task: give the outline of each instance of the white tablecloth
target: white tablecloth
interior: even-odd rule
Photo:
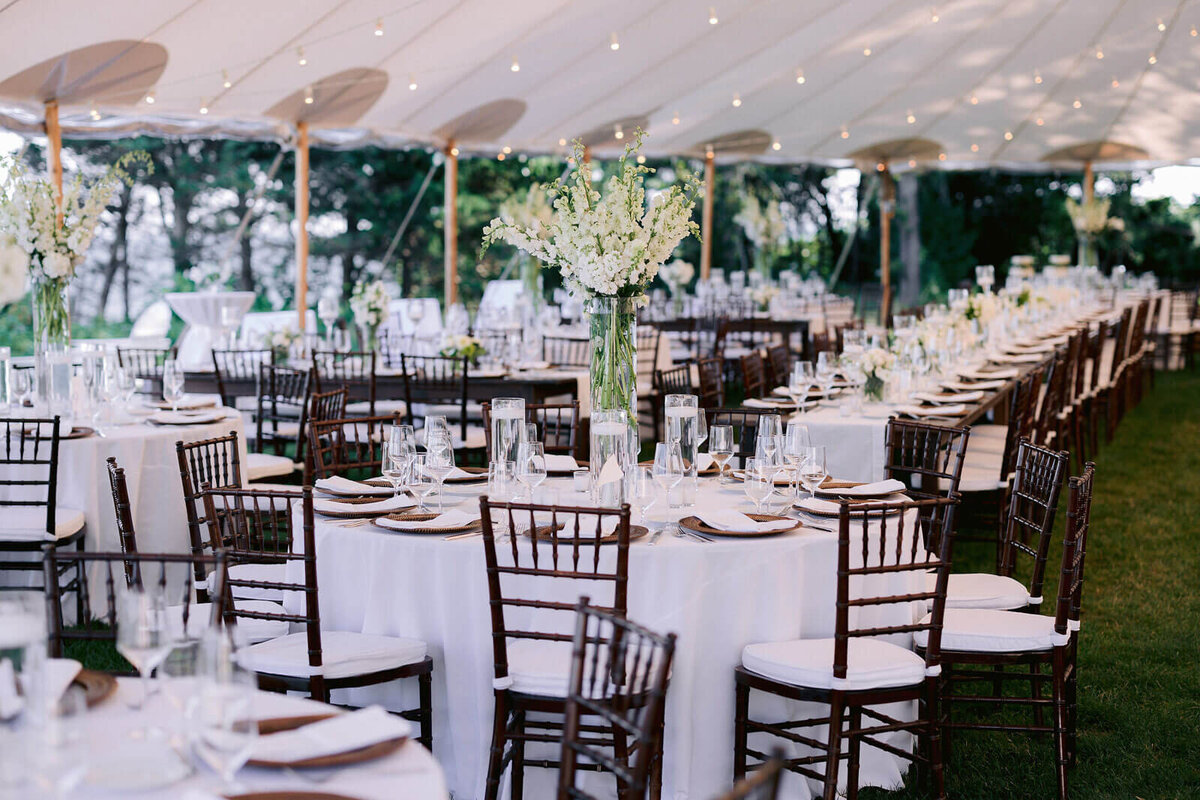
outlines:
[[[244,767],[236,776],[245,793],[284,790],[333,793],[365,800],[444,800],[448,797],[442,772],[433,757],[416,740],[410,740],[392,755],[373,761],[332,771],[302,772]],[[118,691],[86,715],[84,724],[89,747],[88,757],[92,764],[105,759],[116,760],[139,744],[129,734],[143,726],[174,732],[183,716],[165,690],[151,697],[144,714],[129,711],[128,703],[138,700],[141,689],[134,679],[120,679]],[[221,779],[207,767],[198,765],[194,773],[184,780],[161,788],[142,791],[102,789],[84,783],[71,793],[70,797],[90,800],[106,800],[120,798],[186,798],[189,791],[204,792],[219,797],[223,789]],[[302,698],[263,692],[256,694],[253,714],[257,719],[330,713],[331,707]]]
[[[227,323],[231,333],[241,322],[243,317],[253,304],[255,297],[254,292],[188,292],[184,293],[167,293],[166,298],[173,311],[188,324],[178,343],[178,358],[184,369],[212,369],[211,351],[214,337],[222,324],[222,309],[230,308],[234,316]]]
[[[733,671],[745,644],[833,634],[835,607],[836,536],[807,529],[781,537],[753,540],[719,540],[710,544],[665,535],[653,548],[644,539],[630,547],[629,617],[650,628],[679,635],[666,718],[664,797],[701,799],[716,795],[731,784],[734,704]],[[348,527],[320,519],[316,533],[322,620],[324,628],[420,638],[427,642],[434,662],[434,749],[456,799],[483,797],[493,707],[490,623],[482,541],[477,537],[447,542],[441,537],[388,533],[370,526]],[[381,703],[395,709],[415,706],[415,681],[335,695],[334,702]],[[894,787],[900,783],[904,762],[870,748],[863,748],[863,776],[867,783]],[[704,479],[697,495],[705,506],[751,509],[740,484],[719,488],[715,479]],[[587,499],[570,491],[570,481],[550,480],[540,491],[537,499],[575,505]],[[527,797],[552,797],[554,772],[532,769],[527,774]],[[472,507],[483,490],[460,488],[450,498]],[[795,780],[786,797],[807,797],[806,788]],[[599,791],[612,793],[611,778],[596,776]],[[785,713],[773,703],[766,713]],[[907,736],[900,736],[896,746],[906,746]]]
[[[876,409],[842,415],[840,405],[845,400],[834,400],[839,405],[823,404],[817,408],[789,417],[785,410],[782,414],[785,424],[788,419],[794,419],[808,426],[811,444],[826,446],[827,467],[830,475],[842,480],[869,482],[883,480],[887,418],[893,413],[890,406],[880,405]]]

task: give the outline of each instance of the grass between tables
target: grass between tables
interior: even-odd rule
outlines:
[[[1079,761],[1069,778],[1071,798],[1200,798],[1200,526],[1200,375],[1193,373],[1159,374],[1156,388],[1122,422],[1113,441],[1098,456],[1084,594],[1079,660]],[[955,798],[1055,798],[1055,760],[1052,737],[959,730],[946,774],[948,796]],[[955,552],[955,572],[992,570],[993,551],[966,543]],[[1064,489],[1045,589],[1047,602],[1056,596],[1067,493]],[[863,791],[864,799],[923,797],[916,786],[897,792]],[[975,713],[994,719],[1002,716],[963,708],[964,719]]]

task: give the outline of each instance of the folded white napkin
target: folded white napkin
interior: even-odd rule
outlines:
[[[1013,378],[1019,376],[1019,370],[1012,368],[1002,369],[983,371],[977,369],[965,370],[960,373],[961,377],[979,380],[992,380]]]
[[[186,395],[175,404],[176,409],[187,410],[209,408],[217,405],[217,400],[212,396]],[[164,400],[157,400],[152,404],[156,407],[162,409],[170,409],[172,404]]]
[[[1022,354],[994,354],[989,357],[990,362],[1002,364],[1021,364],[1036,363],[1040,362],[1044,359],[1044,355],[1036,353],[1024,353]]]
[[[794,527],[796,523],[792,520],[755,521],[745,514],[731,509],[698,511],[697,516],[707,525],[715,529],[732,532],[761,533],[790,529]]]
[[[224,412],[220,410],[214,411],[190,412],[181,411],[177,412],[163,411],[152,414],[147,418],[152,422],[167,425],[186,425],[207,424],[219,421],[225,418]]]
[[[291,762],[338,754],[360,749],[385,741],[410,736],[412,726],[409,721],[389,713],[379,706],[372,706],[350,713],[340,714],[296,729],[259,737],[255,741],[252,758],[257,760],[281,762]]]
[[[414,531],[463,527],[479,520],[480,516],[478,509],[470,512],[459,509],[451,509],[431,519],[422,521],[413,520],[405,521],[394,520],[383,516],[374,523],[385,528],[403,531]]]
[[[697,472],[704,472],[713,466],[714,462],[712,456],[707,453],[698,453],[696,458]]]
[[[81,662],[71,659],[46,659],[41,677],[47,697],[57,701],[67,690],[81,670]],[[24,698],[18,688],[16,677],[12,663],[9,659],[4,659],[0,664],[0,720],[9,719],[21,711],[24,706]],[[31,688],[26,680],[22,689],[25,696],[29,695]]]
[[[548,472],[557,472],[572,471],[578,469],[579,465],[574,458],[568,455],[556,454],[547,454],[545,457],[545,466]]]
[[[516,365],[518,370],[541,370],[550,368],[551,366],[550,362],[546,361],[524,361],[526,362],[521,362]]]
[[[340,476],[334,476],[317,480],[314,485],[316,489],[330,494],[339,495],[361,496],[372,495],[385,496],[393,494],[394,490],[390,486],[382,487],[351,480]]]
[[[613,482],[622,480],[624,476],[616,456],[609,456],[602,468],[596,482],[596,486],[602,486]]]
[[[410,508],[416,504],[412,498],[406,495],[400,495],[369,503],[344,503],[326,499],[314,499],[314,511],[321,513],[343,514],[348,512],[383,513]]]
[[[479,478],[484,477],[478,474],[469,473],[455,465],[446,476],[445,480],[469,478]]]
[[[904,405],[895,407],[896,413],[905,414],[915,417],[928,417],[957,416],[966,413],[966,406],[962,404],[950,404],[938,406],[926,406]]]
[[[789,399],[783,402],[768,399],[748,398],[742,402],[743,407],[758,408],[785,409],[794,408],[795,403]]]
[[[468,370],[469,377],[482,378],[502,377],[507,374],[505,370],[501,368],[494,368],[484,369],[472,369]]]
[[[886,479],[886,480],[869,483],[854,487],[848,487],[824,490],[818,488],[818,492],[839,496],[854,497],[871,497],[900,492],[904,492],[907,488],[903,482],[895,479]]]
[[[983,399],[984,395],[982,390],[953,393],[949,393],[945,395],[939,395],[934,393],[918,392],[912,395],[914,399],[937,404],[960,403],[967,403],[976,402]]]
[[[72,659],[52,659],[45,660],[45,675],[46,689],[50,697],[59,698],[64,694],[83,668],[80,662]]]
[[[1052,353],[1055,349],[1055,345],[1047,343],[1036,343],[1038,344],[1018,345],[1010,345],[1003,348],[1006,353],[1018,355],[1022,355],[1040,353]]]
[[[838,503],[810,497],[802,499],[795,506],[803,510],[823,515],[836,515],[840,513],[840,504]]]
[[[976,390],[982,391],[997,390],[1003,388],[1007,383],[1003,380],[991,380],[967,382],[954,380],[946,380],[941,383],[945,388],[963,391],[972,392]]]

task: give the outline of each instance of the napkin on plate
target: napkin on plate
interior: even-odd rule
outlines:
[[[967,392],[997,390],[1003,388],[1007,383],[1003,380],[991,380],[967,382],[952,380],[947,380],[942,383],[945,388],[958,390]]]
[[[460,509],[451,509],[431,519],[422,521],[414,520],[403,521],[382,517],[376,520],[376,524],[382,527],[402,531],[415,531],[464,527],[480,519],[479,511],[468,512]]]
[[[574,471],[580,467],[574,458],[568,455],[556,454],[545,454],[545,466],[548,472],[557,472]]]
[[[745,407],[757,408],[786,409],[793,408],[796,404],[789,399],[784,401],[773,400],[754,398],[746,398],[742,404]]]
[[[1001,364],[1020,364],[1039,363],[1044,359],[1044,355],[1036,353],[1025,353],[1021,354],[994,354],[988,357],[990,362]]]
[[[696,458],[697,472],[704,472],[713,466],[714,462],[712,456],[707,453],[698,453]]]
[[[975,369],[971,370],[965,370],[959,374],[963,377],[978,380],[1002,380],[1017,377],[1019,374],[1019,369],[1011,368],[983,371]]]
[[[45,661],[42,676],[47,697],[58,699],[64,694],[81,670],[81,662],[71,659],[60,659],[52,658]],[[24,706],[24,698],[18,688],[16,677],[12,663],[9,659],[0,660],[0,720],[9,719],[21,711]],[[29,694],[30,688],[27,682],[23,689],[25,695]]]
[[[718,510],[697,511],[697,516],[707,525],[718,530],[733,532],[752,533],[762,533],[785,530],[795,527],[795,520],[775,520],[759,522],[740,512],[730,509],[720,509]]]
[[[479,479],[480,478],[487,477],[480,474],[470,473],[456,466],[451,469],[444,480],[449,480],[469,478]]]
[[[389,713],[379,706],[371,706],[354,712],[341,714],[291,730],[258,737],[253,748],[252,758],[256,760],[279,762],[294,762],[354,751],[382,742],[411,735],[412,726],[409,721]]]
[[[622,480],[624,475],[615,455],[610,455],[603,466],[596,482],[596,486],[603,486],[616,481]]]
[[[338,476],[316,480],[314,485],[316,489],[330,494],[359,496],[372,495],[384,496],[394,494],[394,490],[389,486],[385,487],[375,486]]]
[[[327,499],[314,499],[314,511],[321,513],[343,514],[350,512],[377,513],[384,514],[394,511],[407,509],[413,507],[416,503],[412,498],[405,495],[399,495],[368,503],[345,503]]]
[[[905,414],[915,417],[931,417],[954,416],[965,414],[967,409],[964,404],[950,404],[937,406],[924,406],[904,405],[895,407],[896,413]]]
[[[823,515],[836,515],[840,513],[840,503],[823,500],[817,498],[809,497],[803,499],[796,503],[796,507],[806,511]]]
[[[1003,348],[1004,352],[1016,355],[1024,355],[1041,353],[1048,354],[1055,350],[1055,345],[1047,343],[1036,343],[1038,344],[1020,345],[1010,345]]]
[[[193,412],[181,411],[177,412],[167,411],[159,411],[147,417],[151,422],[163,425],[184,425],[207,424],[219,421],[225,418],[224,411],[211,411]]]
[[[908,487],[901,481],[894,479],[889,479],[851,487],[846,487],[834,489],[818,489],[818,492],[840,496],[853,497],[870,497],[906,491]]]
[[[917,400],[938,404],[963,403],[967,403],[976,402],[983,399],[985,393],[980,390],[954,393],[949,393],[941,395],[935,393],[919,392],[913,394],[912,397]]]

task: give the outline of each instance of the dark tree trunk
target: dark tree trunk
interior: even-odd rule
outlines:
[[[900,176],[898,197],[900,247],[900,257],[903,264],[903,272],[899,295],[899,306],[904,307],[912,307],[919,303],[921,292],[921,273],[920,266],[921,248],[919,206],[919,181],[916,172],[905,172]]]
[[[240,257],[240,288],[244,291],[254,291],[254,277],[252,267],[252,256],[253,250],[249,227],[247,225],[247,229],[244,233],[239,243]]]
[[[118,219],[110,252],[110,256],[104,272],[103,283],[96,312],[96,319],[103,320],[109,296],[118,268],[124,265],[127,259],[126,249],[128,226],[128,216],[132,190],[130,186],[124,185],[120,192],[117,209]]]
[[[171,223],[168,227],[164,218],[164,227],[168,228],[175,271],[177,275],[183,275],[191,266],[191,252],[188,241],[190,237],[191,224],[188,219],[190,210],[194,203],[195,197],[190,193],[173,188],[171,193],[173,210]]]

